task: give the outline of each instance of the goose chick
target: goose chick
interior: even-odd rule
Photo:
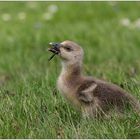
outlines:
[[[65,41],[61,43],[49,43],[52,47],[48,50],[60,56],[62,65],[62,69],[60,74],[58,78],[57,85],[58,89],[62,94],[65,98],[66,98],[74,105],[82,111],[84,116],[92,117],[95,116],[95,117],[99,114],[107,114],[112,110],[110,109],[114,109],[120,112],[123,112],[126,106],[129,104],[137,111],[139,111],[140,109],[140,105],[138,101],[131,95],[118,86],[92,77],[83,76],[81,72],[82,68],[83,56],[84,53],[82,48],[77,44],[75,42],[69,41]]]

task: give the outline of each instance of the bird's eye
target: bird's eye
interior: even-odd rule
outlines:
[[[67,46],[68,47],[64,47],[65,50],[70,52],[71,50],[72,52],[72,48]]]

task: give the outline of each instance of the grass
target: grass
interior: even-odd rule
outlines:
[[[87,120],[82,118],[80,113],[75,110],[70,104],[66,102],[57,90],[55,90],[55,84],[61,68],[58,58],[54,58],[54,60],[49,63],[47,59],[52,55],[46,51],[48,46],[47,44],[54,41],[59,42],[66,40],[72,40],[80,44],[83,48],[85,52],[84,64],[83,69],[83,73],[87,75],[92,75],[98,78],[102,78],[122,86],[127,91],[131,93],[140,100],[140,28],[126,27],[120,24],[120,19],[129,18],[133,24],[139,17],[140,2],[118,2],[113,5],[109,2],[34,2],[30,3],[24,2],[0,2],[0,70],[0,138],[140,138],[140,118],[132,112],[131,115],[121,119],[116,118],[115,116],[109,120],[101,120],[93,119]],[[41,16],[48,11],[48,7],[53,4],[58,7],[58,11],[53,14],[53,18],[50,20],[46,20]],[[26,19],[19,20],[18,15],[21,12],[26,13]],[[5,13],[10,14],[10,18],[5,20],[3,17]]]

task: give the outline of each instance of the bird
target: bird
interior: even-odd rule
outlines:
[[[82,47],[78,44],[72,41],[67,40],[60,43],[49,43],[49,47],[50,46],[48,50],[53,53],[53,55],[49,60],[49,61],[56,55],[58,55],[61,61],[62,68],[59,76],[57,80],[57,87],[61,94],[76,108],[80,110],[82,113],[84,117],[92,117],[103,116],[107,115],[112,112],[113,109],[116,112],[121,114],[125,112],[126,107],[130,105],[135,111],[139,113],[140,111],[140,103],[136,98],[126,91],[119,86],[110,82],[103,80],[90,76],[86,76],[82,74],[82,67],[83,63],[84,51]]]

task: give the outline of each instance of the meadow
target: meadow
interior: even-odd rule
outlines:
[[[132,112],[130,112],[131,115],[120,119],[115,117],[115,116],[110,119],[83,119],[80,113],[67,102],[56,89],[56,81],[60,71],[61,67],[59,59],[56,57],[50,62],[48,62],[48,58],[52,55],[47,50],[49,42],[60,42],[66,40],[71,40],[76,42],[82,46],[85,52],[83,70],[84,74],[107,80],[120,86],[140,100],[140,11],[140,2],[0,2],[0,86],[0,138],[140,138],[140,118]]]

